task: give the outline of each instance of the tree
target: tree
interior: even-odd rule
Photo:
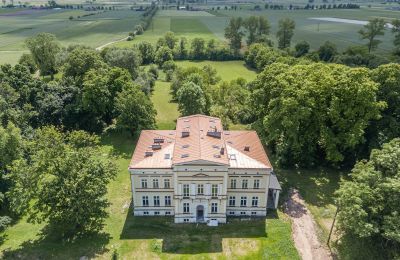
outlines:
[[[278,30],[276,35],[278,39],[278,48],[283,49],[290,47],[291,40],[293,36],[295,27],[295,22],[288,18],[284,18],[286,19],[280,19],[278,23]]]
[[[258,19],[258,23],[257,34],[258,36],[265,35],[269,35],[270,31],[270,25],[268,21],[265,17],[261,16],[259,16]]]
[[[241,30],[241,27],[243,23],[242,18],[239,17],[237,18],[234,17],[230,19],[230,21],[228,25],[225,29],[225,38],[227,38],[230,42],[230,48],[236,53],[234,54],[238,54],[241,48],[241,41],[244,34]]]
[[[27,67],[30,73],[32,74],[36,72],[37,68],[35,61],[32,55],[33,54],[29,54],[26,53],[22,54],[20,58],[18,63],[22,65]]]
[[[395,50],[395,54],[398,56],[400,56],[400,19],[397,19],[392,21],[392,33],[393,33],[395,38],[393,42],[396,48]]]
[[[323,45],[322,44],[318,50],[319,59],[326,62],[331,62],[337,54],[337,49],[336,45],[329,41],[326,41]]]
[[[205,52],[206,48],[205,47],[205,43],[204,39],[200,38],[194,38],[191,43],[191,57],[195,60],[200,60],[205,58]]]
[[[369,160],[364,160],[357,163],[350,174],[351,180],[344,180],[340,183],[340,187],[336,192],[338,209],[337,228],[343,235],[354,237],[353,241],[362,244],[367,248],[372,247],[377,257],[363,254],[368,258],[374,258],[391,259],[399,255],[400,241],[400,185],[399,181],[400,177],[400,168],[399,164],[400,152],[400,139],[397,138],[383,145],[382,149],[378,150],[372,150]],[[358,258],[362,256],[357,253]]]
[[[364,25],[364,29],[359,30],[359,33],[361,37],[361,39],[367,39],[368,41],[367,45],[369,54],[372,50],[373,50],[377,48],[377,47],[381,42],[382,41],[376,39],[377,36],[384,35],[385,22],[384,19],[379,18],[375,18],[371,20],[370,20],[368,24]]]
[[[107,185],[116,174],[116,167],[110,154],[104,155],[104,151],[98,146],[99,139],[82,131],[74,131],[68,134],[61,133],[55,127],[45,127],[40,129],[35,133],[35,137],[29,144],[24,157],[13,162],[8,178],[11,182],[11,189],[7,194],[13,208],[20,214],[27,214],[29,223],[40,223],[47,222],[54,234],[67,238],[76,237],[91,232],[96,232],[102,229],[104,220],[108,215],[108,208],[109,204],[105,196],[107,192]]]
[[[123,68],[127,70],[128,70],[132,77],[132,78],[136,78],[138,74],[138,71],[139,67],[142,63],[142,58],[139,51],[135,48],[125,49],[113,47],[107,50],[104,56],[104,59],[109,66]]]
[[[173,54],[171,49],[165,46],[158,49],[155,55],[155,63],[161,68],[164,63],[164,62],[168,61],[173,60]]]
[[[178,59],[184,59],[188,57],[188,51],[186,46],[187,44],[187,39],[185,37],[181,37],[178,44],[175,49],[175,57]]]
[[[0,209],[3,213],[7,210],[4,204],[5,200],[4,193],[8,191],[9,187],[8,181],[6,183],[5,177],[8,172],[8,167],[10,167],[14,160],[20,159],[22,155],[23,143],[20,129],[16,127],[10,121],[4,129],[0,123]],[[11,218],[7,216],[0,216],[0,231],[4,230],[11,222]]]
[[[154,53],[154,48],[150,43],[145,41],[141,41],[137,46],[137,47],[140,52],[142,59],[142,63],[145,64],[143,65],[152,63],[154,61],[155,51]]]
[[[308,53],[310,48],[310,44],[306,41],[300,41],[302,42],[298,42],[295,46],[295,52],[294,56],[297,57],[299,57],[303,56]]]
[[[196,114],[204,114],[206,107],[206,100],[203,91],[201,87],[192,82],[188,82],[184,84],[179,89],[177,93],[178,108],[182,115],[184,116]]]
[[[56,66],[56,56],[60,49],[59,43],[58,43],[56,38],[53,34],[45,33],[39,33],[39,34],[26,40],[26,44],[32,55],[42,75],[46,75],[50,74],[52,80],[54,77],[54,73],[57,71]]]
[[[116,124],[118,128],[129,130],[133,134],[141,130],[146,129],[154,129],[156,125],[155,124],[155,120],[156,112],[151,101],[140,89],[140,87],[133,85],[135,86],[129,86],[125,88],[117,95],[116,104],[116,108],[118,115],[116,119]]]
[[[244,20],[243,24],[244,26],[247,30],[248,35],[247,44],[250,45],[256,41],[257,31],[257,30],[259,27],[259,21],[258,17],[254,16],[251,16]]]
[[[65,62],[64,69],[64,77],[71,77],[75,79],[78,84],[82,84],[83,79],[85,75],[89,70],[94,69],[99,69],[106,66],[105,65],[97,51],[93,49],[81,46],[75,48],[70,52],[68,54]]]
[[[82,96],[82,107],[101,123],[110,124],[115,116],[115,99],[118,93],[122,91],[125,87],[133,84],[131,77],[128,71],[118,68],[114,68],[107,70],[90,70],[86,75],[83,83]]]
[[[372,79],[379,84],[377,99],[387,104],[381,114],[381,118],[377,121],[372,122],[371,127],[373,134],[373,139],[369,141],[372,147],[379,147],[384,143],[388,142],[393,139],[400,136],[400,105],[399,107],[400,99],[400,65],[392,63],[380,66],[377,68],[371,71]]]
[[[378,85],[371,80],[367,69],[351,69],[342,65],[317,63],[308,65],[299,65],[291,66],[279,63],[268,65],[251,85],[251,97],[253,114],[258,120],[260,134],[265,134],[266,140],[277,154],[281,162],[287,164],[297,164],[312,165],[318,161],[324,160],[333,164],[351,161],[356,149],[364,140],[364,133],[371,120],[379,119],[380,111],[384,107],[384,103],[376,100]]]
[[[143,34],[144,30],[142,26],[140,25],[136,25],[135,27],[135,31],[137,35],[139,35]]]
[[[165,44],[169,49],[173,50],[178,40],[175,36],[176,35],[172,32],[171,31],[167,32],[164,36]]]

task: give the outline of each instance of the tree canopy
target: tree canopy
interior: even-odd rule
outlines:
[[[346,235],[355,237],[354,242],[361,243],[365,246],[378,249],[376,254],[379,258],[386,259],[396,258],[400,253],[400,163],[400,139],[397,138],[383,145],[382,149],[372,150],[369,160],[364,160],[357,163],[354,167],[350,175],[351,179],[342,181],[339,188],[336,193],[337,199],[337,204],[339,209],[337,227],[340,231]],[[368,257],[374,257],[370,255]]]

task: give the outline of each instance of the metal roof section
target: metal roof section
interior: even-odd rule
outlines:
[[[276,176],[273,172],[270,176],[269,189],[279,190],[283,190],[282,189]]]

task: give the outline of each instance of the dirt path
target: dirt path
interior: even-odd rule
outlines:
[[[96,50],[101,50],[109,45],[119,42],[127,40],[129,36],[118,40],[109,42],[96,48]]]
[[[319,241],[317,237],[315,223],[310,212],[306,207],[304,202],[297,189],[291,189],[289,192],[289,199],[285,202],[284,206],[284,210],[289,216],[292,220],[292,235],[297,249],[301,256],[305,260],[318,260],[333,259],[328,249],[323,246]]]

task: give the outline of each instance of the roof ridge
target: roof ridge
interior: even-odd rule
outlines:
[[[166,136],[166,135],[155,132],[156,131],[167,131],[165,132],[170,131],[177,132],[174,130],[142,130],[144,131],[148,131],[154,134],[156,134],[162,136],[166,138],[173,139],[169,136]]]

